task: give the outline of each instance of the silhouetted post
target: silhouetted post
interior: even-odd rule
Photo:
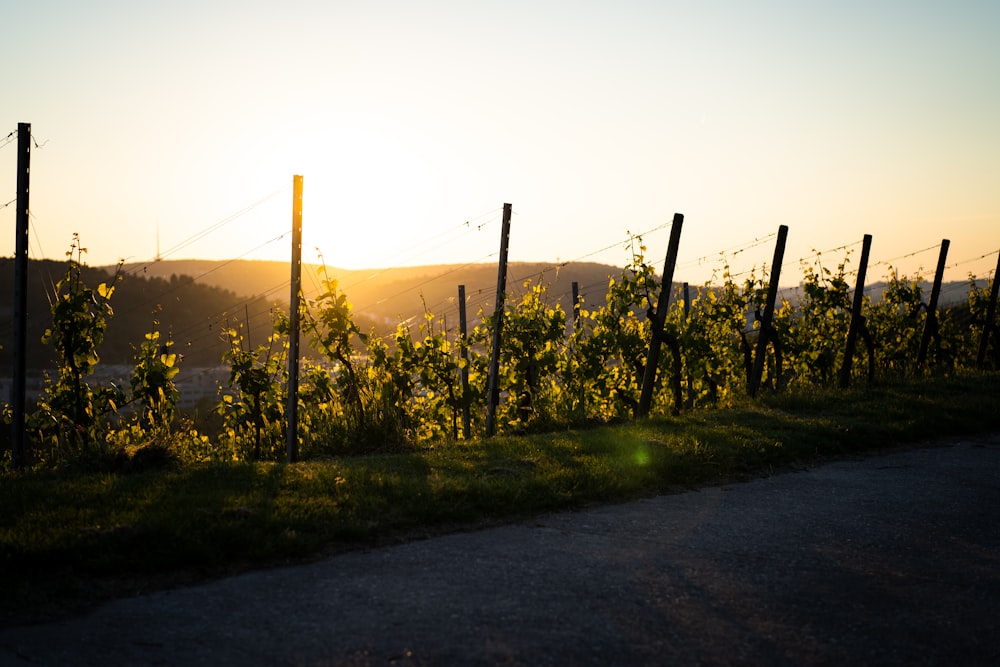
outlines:
[[[31,123],[18,123],[16,194],[16,232],[14,265],[15,269],[13,316],[13,372],[11,394],[12,418],[12,464],[15,469],[21,468],[25,461],[26,360],[27,354],[27,315],[29,216]]]
[[[863,238],[863,244],[856,284],[853,299],[851,317],[846,343],[845,354],[840,373],[839,384],[842,389],[849,386],[853,363],[854,353],[858,336],[864,324],[864,319],[862,315],[862,309],[867,268],[872,240],[871,234],[865,234]]]
[[[573,307],[573,330],[574,334],[578,331],[580,314],[581,309],[579,301],[579,283],[576,281],[572,281],[571,288]]]
[[[505,203],[503,209],[500,255],[498,269],[497,293],[495,303],[493,336],[492,340],[491,363],[488,376],[487,398],[486,437],[492,437],[495,432],[495,415],[499,400],[499,363],[506,284],[509,233],[510,229],[511,204]]]
[[[691,306],[690,308],[690,290],[688,281],[682,284],[683,303],[685,326],[687,328],[690,317]],[[688,408],[692,408],[694,403],[693,388],[693,381],[689,365],[686,377],[686,385],[688,398],[686,404]]]
[[[573,335],[570,339],[570,359],[575,360],[577,353],[576,343],[579,337],[579,332],[581,312],[579,285],[578,281],[573,281],[571,285],[571,290],[573,305]],[[582,418],[586,416],[586,394],[584,382],[579,383],[577,400],[578,412],[579,417]]]
[[[925,362],[931,338],[938,336],[938,324],[936,314],[938,301],[941,289],[947,254],[951,242],[947,239],[943,239],[940,252],[930,299],[928,304],[925,325],[917,357],[917,366],[922,367]]]
[[[286,457],[289,464],[298,460],[298,399],[299,377],[301,286],[302,212],[303,177],[297,174],[293,179],[291,273],[290,321],[288,371],[287,438]]]
[[[1000,257],[999,253],[997,265],[993,275],[991,294],[987,309],[986,317],[977,356],[977,367],[981,369],[985,367],[985,358],[991,333],[995,336],[994,344],[995,348],[1000,345],[1000,336],[997,336],[995,321],[998,297],[998,291],[1000,291]]]
[[[655,382],[663,329],[668,308],[673,276],[679,245],[679,240],[683,224],[684,216],[680,213],[675,213],[673,218],[659,296],[651,325],[652,333],[645,366],[639,402],[636,412],[636,417],[645,417],[649,413]]]
[[[774,333],[772,325],[777,296],[780,273],[787,238],[788,226],[780,225],[769,279],[768,295],[764,313],[762,318],[750,377],[748,383],[748,393],[751,398],[756,396],[762,378],[765,361],[767,345],[773,342],[776,346],[777,340],[772,341]]]
[[[461,355],[463,363],[460,374],[463,402],[463,440],[469,440],[471,436],[471,420],[470,407],[468,399],[469,395],[469,357],[467,345],[467,318],[465,285],[459,285],[458,290],[461,345]]]

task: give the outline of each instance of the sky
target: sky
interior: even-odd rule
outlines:
[[[1000,1],[647,1],[642,0],[353,2],[176,0],[169,3],[45,0],[6,0],[0,78],[0,256],[14,252],[16,139],[17,123],[31,122],[31,257],[62,259],[78,232],[92,265],[172,259],[289,259],[293,175],[303,175],[303,259],[348,268],[497,261],[502,204],[512,203],[511,261],[598,261],[624,267],[631,235],[643,232],[649,262],[662,265],[673,213],[685,214],[675,280],[704,283],[727,261],[736,273],[770,262],[779,224],[789,228],[782,282],[799,279],[799,260],[834,265],[871,233],[874,277],[891,264],[906,272],[932,273],[941,239],[950,239],[949,280],[993,273],[1000,240]]]

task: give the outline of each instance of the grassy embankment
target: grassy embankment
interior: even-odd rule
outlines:
[[[210,578],[254,567],[303,560],[345,549],[358,548],[525,517],[534,514],[742,480],[842,456],[945,437],[1000,431],[1000,375],[971,375],[865,389],[772,396],[736,407],[600,428],[442,445],[409,453],[281,464],[180,466],[172,469],[119,475],[47,471],[3,475],[0,481],[0,582],[3,591],[0,620],[5,625],[75,611],[101,599]]]

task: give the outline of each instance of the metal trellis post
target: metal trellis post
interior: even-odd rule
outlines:
[[[28,273],[30,164],[31,123],[19,123],[17,149],[16,208],[15,276],[13,314],[14,331],[13,352],[13,372],[11,394],[12,418],[12,464],[15,469],[22,467],[25,461],[25,417],[26,403],[27,309]]]
[[[291,289],[289,309],[290,315],[288,370],[288,401],[286,413],[287,421],[286,457],[289,464],[298,460],[298,405],[300,336],[301,282],[302,214],[303,176],[297,175],[293,179],[292,245],[291,252]]]

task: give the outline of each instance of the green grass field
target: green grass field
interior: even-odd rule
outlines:
[[[44,471],[3,475],[0,480],[0,584],[3,588],[0,622],[7,625],[72,613],[105,599],[222,576],[252,568],[307,560],[331,553],[505,522],[541,513],[737,481],[885,448],[1000,430],[1000,375],[967,374],[875,388],[769,396],[736,407],[592,429],[438,445],[403,454],[350,457],[301,463],[180,466],[165,470],[120,474]]]

